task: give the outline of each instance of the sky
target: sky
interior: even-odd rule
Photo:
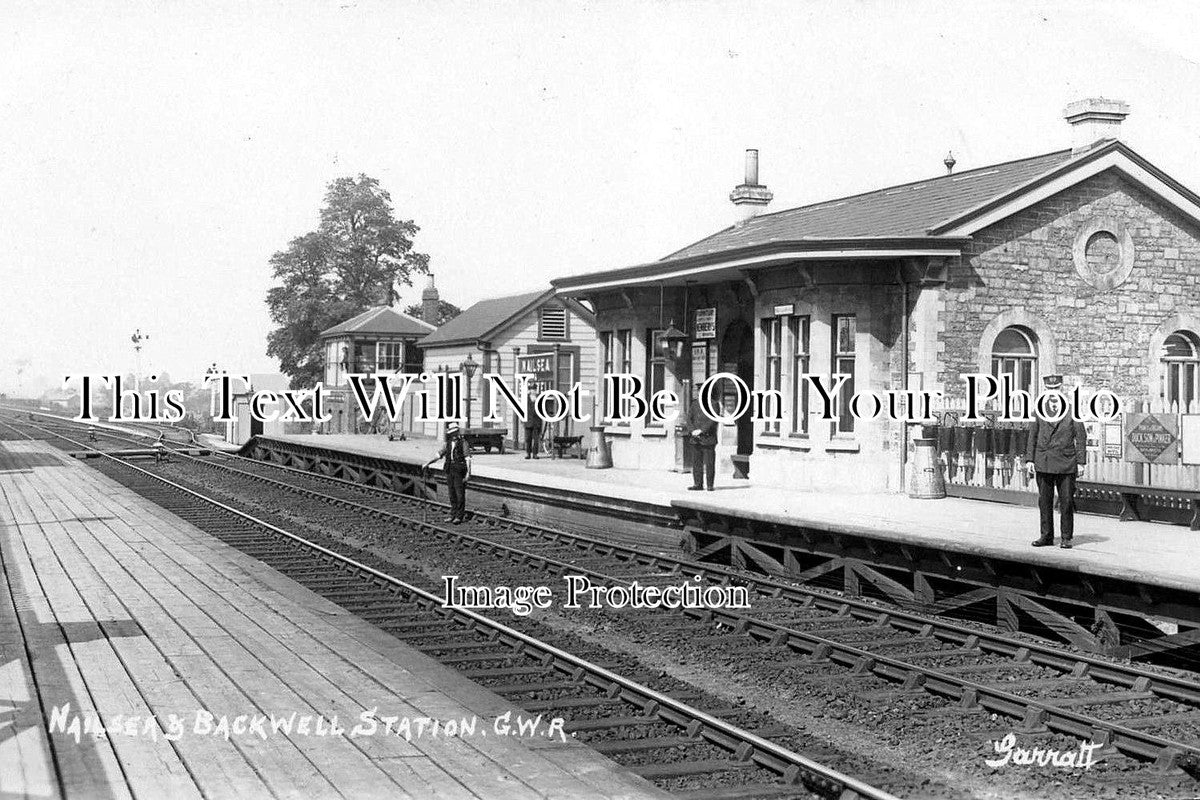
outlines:
[[[428,253],[442,298],[464,307],[485,297],[541,288],[553,277],[655,260],[732,222],[728,192],[741,180],[744,149],[760,149],[761,180],[773,190],[772,211],[939,174],[948,149],[962,170],[1070,146],[1062,109],[1075,99],[1100,95],[1130,103],[1121,138],[1186,185],[1200,191],[1200,6],[1187,2],[714,2],[710,1],[506,2],[151,2],[27,3],[11,0],[0,5],[0,391],[31,393],[60,385],[63,374],[129,372],[135,367],[131,333],[145,333],[142,369],[195,380],[211,362],[235,372],[277,372],[266,351],[269,257],[314,226],[328,181],[365,172],[389,190],[398,216],[418,223],[417,250]],[[418,299],[420,281],[402,299]]]

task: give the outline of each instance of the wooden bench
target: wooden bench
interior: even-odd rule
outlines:
[[[1121,521],[1141,521],[1147,518],[1145,512],[1147,507],[1154,506],[1182,510],[1191,514],[1189,526],[1191,530],[1200,530],[1200,491],[1127,484],[1117,484],[1089,481],[1080,481],[1077,485],[1079,492],[1092,497],[1107,495],[1118,497],[1121,503],[1120,517]]]
[[[564,458],[564,453],[572,448],[576,448],[578,458],[583,458],[582,445],[582,435],[577,436],[554,436],[552,440],[552,445],[556,452],[559,459]]]
[[[462,431],[463,438],[470,451],[481,447],[485,453],[490,453],[493,448],[497,449],[500,454],[504,454],[504,439],[507,434],[507,429],[499,428],[469,428]]]

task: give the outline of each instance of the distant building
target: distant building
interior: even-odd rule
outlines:
[[[655,262],[553,280],[560,296],[590,301],[599,333],[601,371],[645,374],[649,387],[673,389],[683,398],[714,372],[734,373],[754,390],[776,390],[783,399],[780,421],[752,421],[748,413],[722,430],[718,469],[728,477],[735,465],[749,464],[755,482],[802,488],[867,491],[902,489],[910,441],[905,425],[886,419],[854,419],[845,406],[852,392],[922,389],[962,398],[966,374],[1012,375],[1017,388],[1037,390],[1044,374],[1063,373],[1068,384],[1186,410],[1200,401],[1200,197],[1117,139],[1129,107],[1118,101],[1094,99],[1072,104],[1064,113],[1075,139],[1068,149],[955,173],[952,155],[938,177],[786,210],[761,214],[773,195],[758,180],[758,151],[748,151],[745,180],[731,193],[736,223]],[[687,457],[679,430],[647,419],[609,427],[615,466],[680,469]],[[837,422],[822,420],[818,396],[803,375],[851,375]],[[681,328],[682,354],[663,339],[668,319]]]
[[[423,368],[422,352],[416,343],[437,329],[431,321],[437,320],[439,295],[434,283],[434,276],[430,275],[422,296],[422,319],[417,319],[404,313],[395,307],[384,304],[374,306],[351,318],[322,332],[320,336],[324,351],[324,382],[329,400],[326,410],[334,418],[320,428],[327,433],[352,433],[381,428],[362,420],[351,397],[347,374],[397,373],[420,373]],[[394,427],[400,430],[411,430],[411,409],[407,409],[405,419]]]
[[[255,391],[282,391],[288,389],[289,383],[287,376],[276,373],[270,374],[251,374],[249,385],[233,393],[231,415],[235,418],[225,423],[225,441],[237,445],[242,445],[257,435],[277,435],[285,433],[285,423],[277,420],[266,422],[253,419],[250,414],[250,399]],[[230,381],[236,388],[241,381]]]
[[[68,392],[62,389],[50,389],[43,393],[39,398],[41,406],[59,411],[63,411],[68,409],[72,402],[77,400],[77,395]],[[77,401],[74,405],[78,405]]]
[[[567,392],[577,380],[590,388],[595,381],[596,347],[594,317],[585,307],[572,299],[556,297],[553,288],[489,299],[476,303],[417,343],[424,352],[424,369],[429,372],[461,373],[468,358],[478,366],[470,382],[470,426],[506,427],[513,442],[519,441],[519,424],[511,415],[501,423],[482,423],[499,400],[481,376],[486,373],[500,375],[511,385],[516,373],[531,374],[535,385]],[[572,427],[565,423],[558,429],[564,433]]]

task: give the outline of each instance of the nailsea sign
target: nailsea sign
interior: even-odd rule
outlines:
[[[544,376],[552,377],[554,369],[554,358],[553,354],[538,354],[532,355],[522,356],[518,358],[518,371],[523,374],[528,374],[536,376],[540,378]]]
[[[1175,464],[1177,459],[1178,421],[1176,416],[1167,414],[1159,415],[1153,414],[1131,413],[1126,415],[1125,425],[1126,435],[1125,460],[1133,462],[1169,464]]]
[[[518,373],[531,375],[529,386],[533,391],[538,392],[551,388],[554,384],[554,357],[553,353],[522,356],[518,357]]]

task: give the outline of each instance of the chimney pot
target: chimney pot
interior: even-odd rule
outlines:
[[[1122,101],[1103,98],[1087,98],[1069,104],[1064,110],[1064,117],[1072,128],[1072,154],[1076,154],[1088,149],[1101,140],[1118,139],[1121,122],[1127,117],[1130,111],[1128,104]]]
[[[745,152],[745,185],[754,186],[758,185],[758,149],[747,149]]]

